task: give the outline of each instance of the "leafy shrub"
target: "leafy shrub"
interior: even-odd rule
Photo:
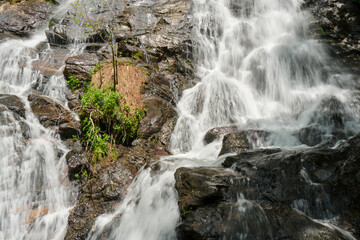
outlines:
[[[70,76],[68,80],[66,82],[71,90],[74,91],[76,89],[80,88],[81,85],[78,78],[73,76]]]
[[[89,81],[85,81],[81,83],[79,79],[78,78],[74,76],[70,76],[68,80],[66,82],[71,90],[74,91],[74,90],[79,89],[81,88],[86,89],[90,83]]]
[[[103,67],[101,63],[99,61],[94,68],[90,71],[91,76],[98,71]]]
[[[145,115],[145,109],[139,109],[131,110],[124,97],[120,93],[112,91],[110,88],[100,89],[99,88],[90,86],[84,94],[81,100],[82,108],[80,115],[82,119],[82,125],[84,136],[84,141],[93,153],[93,157],[96,161],[102,159],[114,150],[112,148],[113,144],[122,144],[129,145],[138,135],[138,126],[140,121]]]

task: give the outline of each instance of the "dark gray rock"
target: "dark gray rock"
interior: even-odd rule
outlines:
[[[30,139],[31,135],[31,131],[30,127],[26,122],[22,121],[19,122],[21,131],[24,138],[26,139]]]
[[[28,97],[32,111],[39,120],[42,125],[46,127],[55,126],[59,126],[65,123],[70,123],[80,128],[80,124],[74,117],[70,111],[66,109],[60,104],[51,99],[51,98],[34,94],[30,94]]]
[[[237,130],[238,130],[236,126],[226,126],[222,127],[217,127],[209,130],[204,137],[204,143],[207,144],[208,144],[216,140],[218,140],[230,133],[237,132]]]
[[[308,123],[309,125],[306,127],[301,129],[294,134],[299,140],[300,142],[309,146],[314,146],[320,144],[324,144],[333,145],[340,140],[349,138],[350,137],[356,135],[356,130],[348,126],[348,124],[355,120],[345,111],[346,107],[344,103],[334,97],[326,99],[322,100],[316,108],[316,110],[311,117]]]
[[[16,114],[18,116],[25,118],[25,106],[21,99],[18,97],[14,95],[6,94],[0,94],[0,105],[7,107],[2,110],[9,110]],[[2,111],[1,109],[0,111]]]
[[[175,116],[175,111],[172,106],[162,99],[157,97],[157,98],[153,97],[153,98],[144,99],[143,103],[146,109],[147,109],[145,118],[141,121],[139,129],[140,136],[146,139],[150,137],[151,135],[160,131],[165,123],[171,118]]]
[[[73,150],[68,152],[66,156],[66,159],[68,167],[68,175],[71,180],[75,180],[75,174],[77,174],[81,175],[83,171],[88,171],[89,165],[84,152],[82,149],[75,149]]]
[[[99,61],[99,60],[96,54],[81,54],[83,55],[74,56],[67,59],[66,62],[65,68],[63,73],[64,73],[65,78],[67,79],[71,76],[77,77],[82,84],[85,81],[90,81],[91,79],[91,71],[96,65]]]
[[[278,239],[350,239],[339,231],[315,222],[310,218],[323,219],[338,217],[337,225],[352,233],[356,239],[360,236],[360,211],[357,203],[360,196],[357,190],[360,180],[359,170],[360,166],[360,135],[347,141],[337,148],[333,149],[322,147],[304,150],[293,150],[267,149],[242,152],[235,156],[226,158],[223,166],[231,169],[202,167],[198,168],[180,168],[175,172],[176,185],[179,195],[179,207],[182,214],[182,222],[177,230],[178,239],[218,239],[226,236],[233,237],[237,234],[249,234],[244,239]],[[302,212],[295,211],[294,208]]]
[[[80,126],[78,122],[66,122],[68,123],[64,123],[59,126],[59,130],[58,132],[61,138],[61,139],[65,140],[66,139],[70,139],[74,137],[72,136],[76,136],[77,137],[81,135],[81,133]]]
[[[222,148],[219,154],[219,156],[227,153],[238,153],[253,149],[255,147],[259,147],[258,145],[262,143],[265,144],[267,138],[270,134],[271,133],[261,130],[241,130],[243,131],[239,131],[231,133],[230,133],[224,136]]]
[[[325,1],[305,0],[303,7],[311,12],[313,15],[312,23],[310,29],[310,33],[317,38],[322,40],[327,45],[333,56],[335,61],[353,69],[357,73],[360,60],[359,54],[360,50],[359,40],[360,38],[360,3],[355,0],[343,0]]]
[[[159,159],[159,147],[148,141],[142,140],[138,140],[134,146],[130,148],[122,147],[117,148],[118,158],[110,161],[105,161],[98,163],[92,164],[90,169],[87,170],[88,177],[84,174],[80,174],[82,183],[80,187],[80,193],[78,197],[76,205],[71,212],[68,221],[68,227],[65,240],[86,239],[94,224],[98,216],[113,209],[114,205],[119,203],[125,196],[127,189],[134,179],[141,168],[146,164],[150,165]],[[81,165],[85,163],[83,156],[77,155],[75,150],[74,161],[74,168],[78,170]]]
[[[53,7],[50,3],[43,1],[26,1],[18,3],[12,4],[5,2],[0,3],[1,8],[0,13],[0,32],[5,32],[10,33],[21,36],[27,35],[44,24],[46,21],[48,14],[52,11]]]
[[[68,37],[64,28],[60,26],[61,27],[55,28],[52,30],[46,30],[45,33],[49,43],[52,47],[63,46],[65,46],[70,43]]]

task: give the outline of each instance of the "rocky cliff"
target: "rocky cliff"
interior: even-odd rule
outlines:
[[[41,26],[49,25],[46,35],[48,40],[33,50],[51,57],[46,61],[39,60],[32,65],[44,75],[33,87],[34,93],[29,98],[32,110],[44,126],[56,128],[71,150],[67,156],[70,177],[73,181],[79,181],[80,188],[75,207],[70,214],[66,239],[84,239],[92,228],[97,216],[110,210],[123,198],[127,188],[143,166],[155,168],[158,157],[170,154],[167,148],[170,135],[177,118],[175,107],[183,91],[196,83],[195,63],[192,56],[193,44],[191,8],[193,3],[189,0],[147,1],[113,0],[111,14],[115,13],[116,27],[114,31],[118,49],[117,60],[143,70],[147,76],[139,88],[141,93],[141,101],[148,111],[141,123],[140,132],[142,139],[135,141],[131,147],[116,146],[119,154],[116,160],[92,166],[79,141],[73,142],[72,135],[80,135],[79,123],[76,117],[59,103],[43,96],[43,87],[50,77],[58,76],[64,64],[65,79],[75,76],[82,82],[92,80],[91,71],[98,62],[111,62],[111,48],[96,33],[87,35],[82,43],[83,53],[69,57],[70,48],[76,43],[78,37],[74,31],[76,11],[72,9],[48,19],[56,5],[40,1],[12,4],[0,2],[0,39],[11,37],[24,37]],[[239,132],[233,127],[211,130],[204,140],[208,143],[215,139],[225,137],[222,153],[239,152],[236,156],[226,158],[221,168],[179,168],[175,175],[182,221],[177,230],[178,239],[216,239],[225,234],[232,236],[246,230],[255,240],[259,236],[264,239],[347,239],[346,234],[331,225],[318,222],[310,218],[337,217],[339,226],[360,238],[360,210],[357,203],[360,198],[357,188],[360,182],[359,169],[359,136],[347,141],[337,149],[321,146],[308,150],[287,151],[278,149],[253,151],[247,140],[249,136],[266,138],[267,132]],[[360,48],[360,1],[328,0],[314,1],[306,0],[303,6],[311,15],[311,27],[309,33],[327,46],[332,58],[359,78]],[[13,95],[2,95],[1,104],[19,114],[24,108]],[[68,106],[76,112],[82,91],[69,92],[67,94]],[[111,10],[99,11],[95,9],[92,13],[106,20]],[[305,144],[316,145],[320,142],[308,142],[306,136],[308,128],[302,133]],[[78,180],[74,174],[91,172],[91,179],[84,174]],[[238,11],[236,1],[232,1],[234,11]],[[51,52],[47,48],[47,42],[51,47]]]

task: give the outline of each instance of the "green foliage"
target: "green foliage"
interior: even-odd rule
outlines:
[[[142,53],[139,51],[135,53],[134,53],[130,56],[133,56],[131,57],[137,60],[141,58],[142,57]]]
[[[92,75],[101,69],[103,66],[99,61],[94,68],[90,71],[91,75]]]
[[[322,29],[324,28],[320,27],[317,29],[320,34],[326,34],[326,32]]]
[[[183,216],[186,216],[188,213],[192,212],[192,207],[191,207],[187,210],[183,210]]]
[[[86,89],[90,83],[91,82],[85,81],[81,83],[78,78],[74,76],[70,76],[68,80],[66,82],[71,90],[73,91],[77,89],[84,88],[82,89]]]
[[[54,20],[50,20],[48,26],[49,28],[53,26],[54,24],[55,26],[55,21]]]
[[[70,76],[68,80],[66,81],[71,90],[74,91],[76,89],[80,88],[81,85],[79,80],[78,78],[74,76]]]
[[[78,173],[74,174],[74,176],[76,179],[80,179],[81,177],[82,176],[88,178],[89,176],[89,175],[87,171],[88,170],[83,170],[81,171],[81,175]]]
[[[138,126],[140,121],[145,115],[144,109],[136,109],[132,111],[131,110],[125,99],[120,93],[112,91],[110,88],[102,89],[95,87],[89,87],[83,96],[81,102],[83,109],[80,115],[82,118],[82,127],[84,134],[84,141],[92,151],[95,162],[96,161],[103,159],[110,153],[113,154],[113,150],[111,146],[115,143],[128,144],[138,136]]]
[[[78,141],[78,136],[76,135],[72,135],[72,138],[74,142]]]

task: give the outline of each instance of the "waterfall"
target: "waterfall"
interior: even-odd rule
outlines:
[[[220,139],[205,145],[202,139],[210,128],[232,125],[241,130],[254,129],[269,132],[268,140],[255,146],[260,147],[284,147],[288,148],[307,147],[298,136],[303,129],[315,127],[317,132],[309,134],[309,138],[319,138],[318,142],[333,145],[340,139],[348,138],[360,132],[359,117],[360,111],[352,75],[338,68],[328,57],[326,48],[316,40],[309,39],[307,35],[310,15],[301,10],[303,0],[193,0],[193,12],[194,60],[201,80],[193,87],[184,91],[177,107],[179,117],[171,138],[171,148],[174,155],[163,158],[160,163],[160,169],[153,173],[148,167],[143,169],[129,188],[126,197],[121,201],[113,212],[99,216],[87,239],[100,239],[105,232],[107,239],[148,240],[176,239],[176,228],[180,220],[174,173],[179,167],[219,166],[226,156],[218,156],[222,143]],[[67,228],[67,219],[76,197],[77,187],[68,180],[65,156],[68,150],[54,130],[43,127],[32,112],[27,98],[35,82],[42,84],[42,93],[66,105],[67,90],[63,76],[54,75],[45,83],[43,75],[32,67],[34,62],[40,59],[39,53],[33,48],[47,39],[42,28],[29,39],[24,40],[10,39],[0,43],[0,98],[11,98],[19,104],[14,111],[0,104],[0,162],[2,167],[0,171],[0,239],[63,239]],[[256,210],[259,218],[266,222],[265,215],[258,206],[252,206],[241,196],[238,200],[239,212],[246,213],[248,209]],[[262,226],[249,226],[246,222],[242,227],[255,233]],[[64,1],[57,12],[64,11],[71,2]],[[24,109],[23,113],[16,113],[19,106]],[[80,51],[75,47],[69,54]],[[52,50],[48,47],[45,53]],[[45,58],[51,58],[46,53]]]
[[[281,147],[295,147],[302,145],[294,133],[304,127],[315,126],[321,130],[320,139],[324,142],[333,136],[336,123],[329,115],[329,109],[333,110],[339,115],[344,139],[359,132],[359,105],[353,103],[352,96],[357,93],[350,89],[354,85],[352,75],[340,72],[329,60],[324,45],[307,37],[310,14],[301,10],[302,0],[245,0],[241,1],[229,0],[195,0],[193,6],[194,34],[194,54],[197,67],[197,72],[201,79],[193,88],[184,91],[177,108],[179,117],[171,139],[171,148],[175,155],[162,159],[160,172],[153,175],[148,168],[142,171],[129,189],[126,197],[113,212],[99,217],[88,239],[99,239],[103,233],[107,232],[107,239],[120,239],[135,240],[144,239],[155,240],[176,238],[175,228],[179,222],[179,211],[177,205],[177,194],[174,188],[175,183],[174,172],[178,167],[216,166],[223,161],[223,157],[216,159],[222,145],[219,140],[204,146],[203,137],[209,129],[221,126],[234,125],[241,129],[255,128],[265,130],[271,133],[266,146]]]
[[[1,166],[0,175],[0,240],[6,240],[31,239],[35,240],[44,239],[64,239],[67,227],[67,219],[77,195],[77,187],[68,180],[67,166],[65,156],[69,149],[64,145],[55,131],[42,126],[31,110],[27,97],[35,83],[43,84],[44,90],[40,93],[51,97],[56,101],[64,103],[68,89],[61,73],[63,69],[59,70],[59,76],[53,76],[46,82],[42,82],[44,78],[40,71],[33,68],[33,63],[40,59],[45,60],[50,59],[50,54],[41,55],[34,49],[46,40],[44,29],[40,29],[28,39],[9,39],[0,43],[0,99],[9,98],[8,103],[12,105],[17,104],[14,111],[0,104],[0,162]],[[64,11],[69,5],[71,1],[63,1],[54,14]],[[49,53],[52,51],[46,43],[44,53]],[[19,112],[15,111],[20,108]]]

